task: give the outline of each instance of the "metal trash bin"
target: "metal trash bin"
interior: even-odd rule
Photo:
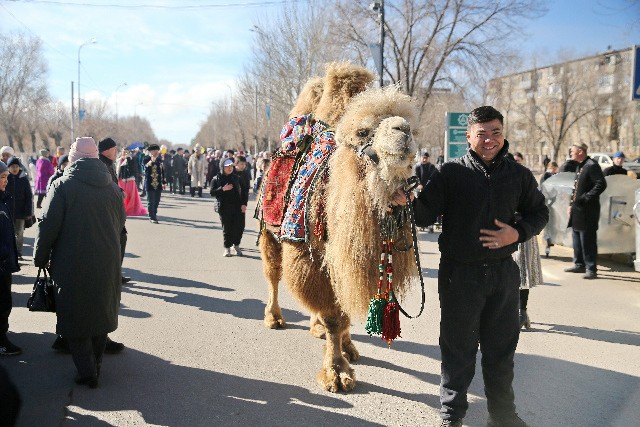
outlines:
[[[634,200],[637,200],[637,191],[640,187],[640,180],[635,180],[623,175],[613,175],[605,178],[607,182],[607,189],[601,194],[600,199],[601,208],[598,232],[598,254],[628,254],[637,253],[637,247],[636,235],[640,235],[636,230],[639,225],[635,224],[634,217]],[[546,254],[548,257],[550,248],[554,243],[572,248],[572,234],[571,229],[567,228],[568,220],[568,210],[576,173],[564,172],[553,176],[543,182],[541,190],[545,196],[547,205],[550,211],[550,219],[543,232],[547,244]]]
[[[636,258],[634,262],[634,266],[636,271],[640,271],[640,260],[637,258],[640,257],[640,189],[637,189],[635,195],[635,203],[633,209],[633,213],[635,217],[636,242],[636,250],[635,254]]]

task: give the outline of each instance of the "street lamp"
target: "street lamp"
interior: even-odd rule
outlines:
[[[380,21],[380,40],[379,38],[380,49],[378,53],[379,55],[380,87],[383,88],[383,73],[384,67],[383,63],[384,59],[384,46],[385,32],[384,27],[385,23],[384,10],[384,0],[376,1],[372,2],[369,7],[372,11],[377,13]]]
[[[126,86],[128,85],[126,84],[128,83],[124,82],[115,88],[115,95],[116,113],[116,122],[118,122],[118,91],[121,87]]]
[[[97,39],[93,38],[81,44],[78,49],[78,111],[79,119],[78,128],[80,128],[80,123],[82,119],[82,110],[83,112],[81,105],[80,72],[81,64],[80,55],[82,47],[88,44],[94,44],[98,42],[95,40]]]

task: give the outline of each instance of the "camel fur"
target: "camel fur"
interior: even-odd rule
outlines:
[[[410,122],[413,118],[413,105],[409,96],[401,94],[396,86],[383,89],[371,88],[352,98],[350,102],[336,101],[347,106],[335,132],[336,150],[330,158],[327,181],[320,180],[314,192],[309,195],[309,210],[312,222],[322,221],[326,224],[327,240],[313,233],[309,242],[282,242],[282,274],[293,295],[317,317],[327,333],[322,366],[316,377],[322,388],[332,392],[352,390],[355,386],[355,373],[348,362],[358,360],[359,354],[350,338],[350,318],[365,318],[369,301],[375,295],[378,279],[378,263],[382,239],[379,222],[387,213],[395,191],[405,185],[412,172],[412,160],[416,147],[411,136]],[[401,247],[394,250],[394,290],[399,297],[418,274],[411,245],[410,224],[405,223],[397,238]],[[377,164],[369,158],[358,154],[355,149],[370,141],[379,159]],[[323,98],[330,83],[326,80]],[[319,116],[321,111],[322,101],[317,110]]]
[[[291,118],[313,113],[330,125],[335,125],[344,112],[346,105],[352,96],[365,90],[375,77],[365,68],[346,63],[331,63],[326,65],[326,73],[324,78],[314,77],[307,81],[301,92],[295,105],[289,114]],[[278,329],[284,327],[286,323],[278,301],[278,285],[282,275],[282,246],[277,237],[278,231],[268,226],[260,234],[259,243],[264,275],[268,283],[269,298],[265,309],[264,323],[267,328]],[[325,336],[324,326],[320,323],[312,311],[310,326],[310,333],[314,336],[321,338]]]

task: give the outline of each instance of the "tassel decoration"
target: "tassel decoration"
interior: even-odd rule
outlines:
[[[383,324],[382,339],[386,341],[390,347],[393,340],[400,336],[401,331],[399,314],[400,312],[398,303],[392,291],[390,291],[389,300],[384,309]]]
[[[371,336],[374,335],[379,335],[383,333],[383,320],[385,309],[387,302],[383,295],[378,293],[375,297],[371,299],[368,311],[367,321],[365,327],[366,332]]]

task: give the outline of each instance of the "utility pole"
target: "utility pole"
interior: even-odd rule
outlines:
[[[380,3],[380,50],[380,66],[381,70],[380,77],[380,86],[382,89],[383,85],[384,60],[384,44],[385,34],[384,25],[385,21],[384,12],[384,0],[381,0]]]
[[[74,98],[74,83],[75,82],[71,81],[71,143],[73,144],[75,141],[75,117]]]
[[[257,83],[254,88],[255,90],[255,101],[254,99],[255,107],[254,126],[255,134],[254,132],[255,142],[255,148],[254,152],[257,156],[258,136],[258,92]]]

